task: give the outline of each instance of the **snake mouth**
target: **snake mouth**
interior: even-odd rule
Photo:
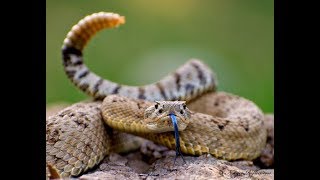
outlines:
[[[188,122],[187,124],[185,121],[186,120],[174,114],[168,114],[166,115],[160,116],[156,118],[149,118],[147,122],[146,123],[147,128],[155,133],[159,133],[171,131],[174,131],[174,127],[172,123],[172,120],[170,116],[172,115],[176,116],[177,122],[178,127],[179,131],[183,131],[187,126]]]
[[[155,101],[157,102],[153,105],[147,108],[144,113],[144,121],[146,125],[146,128],[150,130],[151,132],[158,133],[171,131],[175,131],[172,121],[171,117],[174,116],[175,121],[174,125],[178,127],[179,131],[183,131],[186,128],[190,121],[190,117],[191,113],[186,106],[185,101]]]

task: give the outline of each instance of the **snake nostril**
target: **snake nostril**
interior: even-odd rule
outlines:
[[[183,110],[180,110],[180,114],[183,114]]]
[[[162,113],[164,111],[161,109],[157,112]]]

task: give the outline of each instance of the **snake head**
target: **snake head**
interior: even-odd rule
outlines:
[[[191,113],[189,109],[187,108],[186,103],[185,101],[156,101],[155,104],[147,108],[144,113],[144,116],[147,128],[152,131],[156,133],[158,133],[170,131],[174,131],[174,128],[171,120],[170,115],[171,114],[175,115],[178,123],[178,127],[179,131],[180,131],[184,130],[187,126],[190,120]]]

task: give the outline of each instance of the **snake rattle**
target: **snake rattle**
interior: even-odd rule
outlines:
[[[62,51],[64,69],[69,79],[80,89],[95,98],[95,102],[80,102],[64,109],[46,120],[46,152],[47,176],[51,178],[56,177],[63,177],[78,176],[101,162],[104,157],[110,153],[111,139],[109,132],[111,128],[119,131],[134,134],[151,140],[172,149],[180,147],[182,153],[192,155],[210,154],[218,158],[228,160],[237,160],[241,159],[252,160],[259,156],[266,143],[266,130],[263,125],[263,114],[259,107],[249,100],[226,92],[216,91],[217,79],[214,74],[203,62],[194,59],[189,61],[159,81],[152,84],[137,87],[118,84],[102,78],[89,70],[83,61],[83,50],[88,41],[99,31],[103,29],[117,27],[125,22],[124,17],[114,13],[100,12],[87,16],[72,27],[64,41]],[[179,138],[172,133],[175,129],[179,131]],[[176,145],[176,140],[181,142]]]

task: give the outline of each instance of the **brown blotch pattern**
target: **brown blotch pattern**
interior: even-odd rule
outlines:
[[[59,131],[56,129],[54,129],[53,132],[50,133],[50,131],[49,133],[47,129],[47,134],[50,134],[50,138],[48,139],[48,143],[53,144],[55,144],[59,139]]]
[[[194,93],[195,86],[191,84],[190,85],[189,83],[185,85],[185,88],[186,92],[191,94],[192,96]]]
[[[79,88],[84,91],[86,91],[88,88],[89,86],[90,85],[85,83],[81,85],[80,84]]]
[[[145,107],[145,102],[143,101],[138,101],[137,104],[138,109],[140,109],[144,107]]]
[[[175,82],[175,83],[177,87],[177,91],[179,91],[181,86],[180,84],[181,78],[180,74],[176,72],[174,72]]]
[[[241,119],[240,122],[240,126],[244,128],[247,133],[249,130],[249,123],[247,119]]]
[[[87,76],[90,72],[88,71],[90,70],[87,70],[83,72],[77,77],[80,79]]]
[[[119,90],[121,87],[121,85],[117,84],[117,85],[113,90],[111,94],[118,94]]]
[[[68,77],[69,78],[73,78],[76,72],[75,70],[67,70],[65,71]]]
[[[146,98],[145,93],[145,89],[143,87],[139,87],[138,89],[139,93],[138,98],[141,99],[145,100]]]
[[[167,97],[165,93],[164,89],[161,83],[159,82],[157,82],[156,85],[157,88],[159,89],[160,93],[163,98],[163,99],[167,99]]]
[[[79,119],[77,119],[73,121],[79,126],[83,126],[81,127],[86,128],[89,126],[88,123],[84,122]]]
[[[99,86],[103,83],[103,79],[101,77],[96,83],[93,88],[93,93],[92,91],[93,95],[97,95],[96,94],[99,90]]]
[[[196,70],[198,74],[198,79],[200,80],[200,84],[203,85],[207,84],[206,83],[206,79],[201,69],[196,63],[192,62],[191,64]]]
[[[213,123],[217,124],[218,128],[222,131],[229,123],[231,121],[223,119],[218,118],[220,119],[210,118],[210,121],[215,122]]]

